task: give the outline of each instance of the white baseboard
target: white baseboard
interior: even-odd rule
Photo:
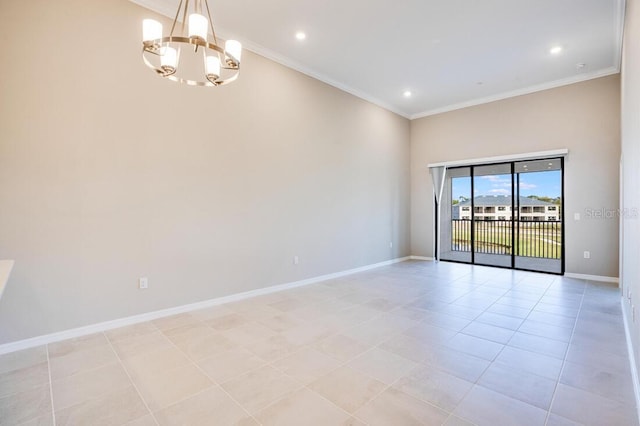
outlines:
[[[628,354],[630,365],[636,403],[636,407],[638,418],[640,418],[640,381],[638,376],[638,372],[635,360],[635,354],[628,322],[626,312],[624,305],[625,301],[624,296],[621,300],[621,306],[623,313],[623,318],[626,340],[627,342]]]
[[[428,257],[411,255],[409,258],[411,260],[421,260],[428,261],[432,261],[435,259],[432,257]]]
[[[73,338],[101,332],[138,323],[187,312],[254,297],[312,284],[361,272],[409,260],[411,256],[407,256],[334,273],[314,277],[298,281],[272,286],[203,301],[150,312],[71,329],[8,343],[0,345],[0,354],[4,354]]]
[[[613,277],[594,275],[585,274],[571,273],[565,273],[564,276],[568,278],[582,279],[586,280],[604,282],[610,283],[614,283],[619,284],[619,277]]]

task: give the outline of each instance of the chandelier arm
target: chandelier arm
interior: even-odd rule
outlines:
[[[180,12],[183,2],[183,0],[180,0],[173,22],[170,33],[170,36],[173,36],[173,34],[177,21],[179,17]]]
[[[187,15],[189,7],[189,0],[186,0],[183,13],[183,19],[181,29],[181,34],[183,35],[187,34],[185,32],[185,25],[187,21]]]
[[[214,40],[214,42],[217,46],[218,43],[216,35],[213,21],[211,17],[210,9],[207,0],[204,0],[205,5],[206,7],[207,13],[211,27],[212,32]]]

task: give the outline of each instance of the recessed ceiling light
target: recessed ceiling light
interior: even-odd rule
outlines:
[[[295,35],[296,39],[301,41],[306,39],[306,33],[302,32],[303,31],[298,31]]]
[[[406,90],[403,92],[403,96],[406,98],[410,98],[412,96],[412,92],[408,90]]]
[[[549,52],[553,55],[557,55],[561,53],[563,50],[562,46],[555,46],[551,48]]]

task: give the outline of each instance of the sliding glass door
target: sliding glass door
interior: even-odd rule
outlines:
[[[513,210],[513,194],[514,190],[512,170],[510,163],[490,165],[473,167],[473,211],[475,264],[506,267],[512,267],[513,241],[513,223],[511,215]]]
[[[519,269],[549,272],[560,274],[564,272],[563,261],[563,216],[562,212],[563,198],[563,159],[549,159],[545,160],[519,162],[514,164],[514,175],[518,188],[517,209],[520,219],[515,222],[516,228],[517,249],[514,260],[514,266]]]
[[[439,259],[444,260],[562,274],[564,270],[562,201],[563,197],[563,160],[559,158],[461,167],[447,169],[439,209],[440,220]]]

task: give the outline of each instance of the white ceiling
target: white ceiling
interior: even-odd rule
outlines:
[[[216,31],[224,38],[237,38],[246,48],[409,118],[415,118],[619,72],[624,8],[623,0],[270,0],[209,0]],[[173,18],[179,0],[131,0]],[[563,47],[562,53],[554,56],[548,52],[555,44]],[[308,37],[302,42],[295,38],[296,31],[304,31]],[[412,92],[410,99],[403,96],[405,89]],[[580,70],[575,66],[579,63],[587,64]]]

